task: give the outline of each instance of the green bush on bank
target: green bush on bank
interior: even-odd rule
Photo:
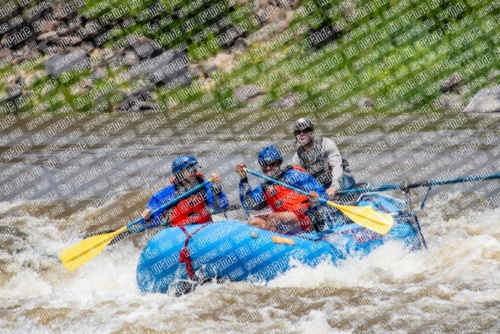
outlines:
[[[249,43],[250,62],[234,71],[217,71],[216,82],[212,91],[214,98],[207,106],[226,101],[233,95],[233,89],[220,89],[240,77],[245,85],[254,84],[263,88],[273,102],[292,92],[307,92],[310,98],[301,104],[312,101],[322,109],[327,109],[350,98],[368,97],[375,101],[375,109],[385,109],[409,99],[414,104],[424,104],[434,100],[443,94],[439,84],[453,75],[464,78],[458,84],[477,83],[465,94],[469,96],[484,86],[491,84],[491,80],[484,80],[485,75],[498,68],[499,60],[498,33],[500,24],[492,9],[497,2],[492,0],[474,1],[413,0],[409,1],[368,0],[336,2],[320,0],[316,1],[301,1],[278,11],[284,14],[293,10],[295,14],[287,25],[292,39],[270,48],[267,40],[284,33],[283,29],[272,33],[263,41]],[[121,24],[132,18],[134,23],[100,46],[111,48],[120,39],[139,30],[149,39],[158,41],[163,49],[173,49],[186,42],[187,51],[200,67],[210,58],[227,50],[233,43],[222,44],[214,42],[216,38],[232,29],[238,29],[241,38],[247,39],[263,27],[248,6],[253,2],[242,1],[220,11],[213,11],[218,2],[190,1],[117,0],[101,11],[94,14],[94,18],[102,20],[103,14],[126,8],[126,14],[108,23],[107,28]],[[172,99],[179,100],[174,108],[181,108],[203,97],[206,91],[200,91],[180,100],[177,95],[183,86],[158,94],[161,103],[169,104]],[[64,82],[59,79],[59,87],[47,94],[46,99],[62,93],[68,102],[77,98],[67,89],[91,74],[89,69]],[[125,65],[116,72],[107,69],[107,76],[94,82],[94,88],[115,78],[128,69]],[[88,0],[78,12],[83,13],[103,2],[97,0]],[[176,29],[182,31],[181,35],[171,41],[161,37]],[[203,39],[193,41],[196,35],[216,26],[219,30],[214,29]],[[285,67],[296,62],[306,65],[290,72]],[[287,55],[270,67],[265,62],[281,55]],[[132,82],[126,81],[116,86],[117,90],[126,90]],[[319,37],[327,28],[332,35],[318,42]],[[148,16],[148,7],[159,6],[157,13]],[[20,110],[27,110],[40,101],[34,100]],[[33,86],[42,85],[49,77],[34,82]],[[67,102],[55,102],[54,110]],[[231,107],[243,107],[246,102],[239,102]],[[8,67],[0,70],[0,74],[9,71]],[[241,58],[242,52],[237,52],[235,59]],[[341,60],[338,64],[331,66],[333,60]],[[228,16],[232,23],[223,20]],[[212,10],[210,15],[202,14]]]

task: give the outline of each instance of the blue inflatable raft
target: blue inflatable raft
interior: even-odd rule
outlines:
[[[140,258],[137,270],[137,281],[141,291],[147,293],[154,292],[180,294],[187,292],[195,285],[212,279],[228,279],[232,281],[267,282],[290,269],[290,261],[294,259],[312,267],[323,261],[330,261],[335,264],[349,256],[357,254],[366,254],[390,240],[398,240],[405,243],[411,250],[420,249],[422,238],[415,215],[404,213],[405,203],[394,198],[380,193],[363,194],[357,201],[358,205],[369,205],[382,212],[399,214],[395,224],[389,233],[383,236],[352,223],[333,224],[331,228],[320,233],[306,233],[294,236],[279,234],[259,229],[237,221],[225,221],[200,225],[193,225],[182,227],[167,228],[157,233],[146,246]]]

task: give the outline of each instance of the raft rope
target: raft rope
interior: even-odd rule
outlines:
[[[401,186],[401,190],[403,191],[405,198],[405,199],[407,206],[408,212],[411,212],[411,202],[410,189],[407,182],[403,182]],[[413,212],[412,216],[414,217],[415,224],[417,227],[419,237],[426,250],[427,249],[428,249],[425,239],[423,235],[422,231],[417,214]],[[425,205],[425,203],[432,188],[431,183],[427,183],[427,191],[421,204],[420,207],[419,211],[422,211]]]
[[[415,213],[415,221],[418,228],[420,237],[423,244],[426,249],[428,249],[425,239],[422,232],[421,227],[419,223],[418,217]],[[432,187],[430,183],[429,182],[426,194],[421,204],[420,209],[421,210],[423,210],[424,206]]]
[[[211,224],[212,223],[208,223],[201,226],[197,229],[191,234],[183,227],[185,226],[180,226],[180,229],[185,233],[186,237],[184,245],[179,254],[179,262],[184,263],[186,263],[186,271],[188,275],[191,280],[197,282],[197,280],[194,273],[192,265],[191,258],[188,246],[189,242],[190,239],[203,228]]]
[[[431,185],[429,184],[428,183],[428,188],[425,196],[421,204],[420,209],[421,210],[423,210],[424,206],[429,194],[431,189]]]
[[[197,229],[191,234],[181,225],[180,228],[186,236],[184,246],[181,250],[179,254],[179,262],[186,263],[186,271],[188,275],[191,280],[197,282],[193,269],[189,249],[189,240],[197,233],[202,229],[212,223],[211,222],[201,226]],[[332,234],[343,234],[351,231],[351,229],[348,230],[335,232],[326,234],[320,237],[313,239],[300,234],[292,235],[298,238],[315,242],[323,240],[328,237]],[[416,214],[410,215],[415,218],[415,223],[418,229],[418,233],[423,244],[427,250],[427,247],[425,239],[422,233],[418,218]],[[411,200],[409,194],[409,190],[406,186],[403,189],[407,202],[407,206],[411,204]],[[429,184],[427,192],[421,204],[420,210],[423,210],[426,201],[429,193],[431,189],[431,185]],[[366,199],[375,202],[370,197]],[[389,212],[384,208],[382,209],[387,212]],[[292,234],[287,232],[283,234]],[[245,210],[247,214],[249,212]]]

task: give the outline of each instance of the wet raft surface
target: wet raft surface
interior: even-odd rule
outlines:
[[[298,262],[314,267],[323,262],[339,265],[346,257],[367,254],[385,242],[399,241],[414,250],[420,249],[419,237],[410,225],[402,223],[394,227],[389,234],[384,237],[361,228],[357,225],[340,227],[329,235],[303,234],[296,236],[281,235],[262,230],[234,221],[229,221],[197,226],[186,227],[186,232],[191,235],[188,241],[189,257],[185,252],[186,233],[178,228],[167,229],[155,235],[145,248],[139,260],[137,271],[137,279],[140,289],[144,292],[158,292],[176,294],[184,292],[182,287],[193,280],[200,282],[216,278],[228,278],[232,281],[267,282],[292,268],[291,262]]]

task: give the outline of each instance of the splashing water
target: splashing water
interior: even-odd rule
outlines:
[[[476,215],[465,215],[443,220],[434,219],[437,208],[455,200],[455,195],[429,204],[421,220],[423,230],[429,249],[411,253],[398,242],[389,242],[363,258],[352,257],[335,266],[326,261],[313,268],[295,261],[291,269],[268,284],[228,283],[222,285],[213,283],[199,287],[194,293],[177,298],[160,294],[141,294],[136,286],[135,270],[141,250],[136,239],[131,238],[109,247],[100,255],[76,271],[66,272],[58,260],[58,252],[82,238],[80,234],[68,239],[60,238],[57,224],[44,218],[18,217],[11,219],[10,230],[2,234],[0,260],[2,264],[0,326],[9,332],[17,333],[36,332],[94,332],[98,333],[159,331],[164,332],[192,332],[202,330],[212,333],[240,332],[347,333],[365,331],[444,332],[458,330],[469,331],[496,330],[500,295],[500,242],[499,207]],[[2,211],[11,208],[10,204],[2,203]],[[468,317],[480,320],[471,323]],[[84,216],[83,221],[92,219]],[[148,239],[147,235],[137,237]]]

